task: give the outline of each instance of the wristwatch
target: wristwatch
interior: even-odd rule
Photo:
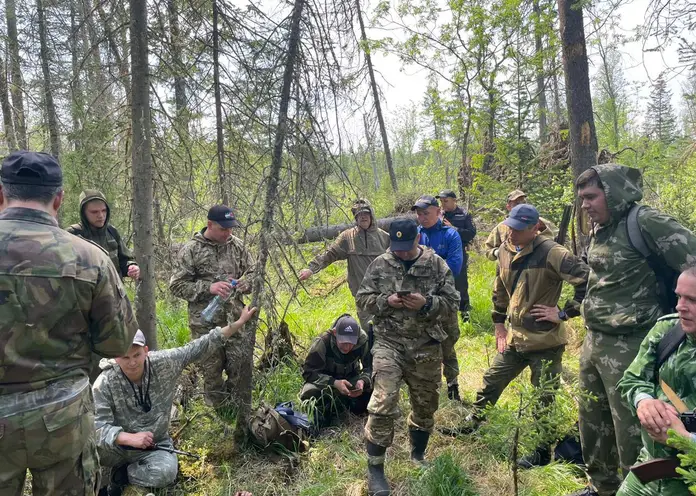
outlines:
[[[563,321],[565,321],[569,320],[569,316],[567,314],[565,310],[560,310],[558,313],[558,318]]]
[[[419,314],[424,315],[425,315],[429,312],[432,307],[433,302],[433,298],[432,295],[427,295],[426,298],[426,302],[424,306],[420,309]]]

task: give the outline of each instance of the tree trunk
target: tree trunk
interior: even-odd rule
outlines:
[[[287,132],[288,122],[288,110],[296,58],[299,50],[300,34],[302,13],[305,0],[295,0],[292,15],[289,40],[285,64],[276,132],[274,143],[272,159],[267,182],[265,207],[261,227],[259,243],[259,258],[253,284],[253,290],[252,305],[259,307],[265,281],[266,265],[273,240],[271,239],[282,163],[284,144]],[[250,334],[249,338],[242,341],[247,348],[243,354],[245,362],[241,367],[240,384],[238,388],[240,401],[235,434],[235,440],[238,446],[242,445],[247,436],[247,424],[251,409],[253,378],[253,353],[255,345],[255,325],[251,325],[242,332]]]
[[[0,56],[0,104],[2,109],[5,137],[8,149],[11,152],[17,150],[17,143],[12,118],[12,109],[9,101],[6,65],[5,61]]]
[[[60,140],[56,110],[53,99],[53,93],[49,65],[49,52],[46,33],[46,24],[43,0],[36,0],[37,15],[40,46],[40,53],[44,90],[44,100],[46,107],[46,112],[49,135],[51,154],[58,159],[60,155]]]
[[[561,126],[562,118],[562,112],[559,86],[558,81],[558,72],[555,68],[556,68],[556,56],[554,55],[551,63],[554,68],[552,78],[553,94],[554,104],[554,108],[556,131],[560,130]]]
[[[177,0],[168,0],[168,8],[169,24],[171,40],[171,52],[173,56],[172,64],[174,71],[174,94],[175,98],[177,130],[181,139],[188,142],[189,132],[189,114],[187,106],[186,84],[186,80],[184,76],[184,65],[181,58],[182,48],[182,43],[178,15]]]
[[[75,5],[75,0],[70,0],[70,15],[71,33],[70,40],[71,62],[71,70],[72,78],[70,82],[70,104],[72,123],[72,128],[69,136],[72,143],[72,151],[81,151],[81,120],[84,116],[84,104],[80,79],[80,67],[78,25],[80,24],[77,19],[78,11]]]
[[[387,167],[392,188],[394,192],[398,191],[397,179],[394,170],[391,152],[389,146],[388,137],[381,107],[378,89],[369,48],[366,46],[367,42],[366,32],[360,6],[360,0],[356,0],[356,12],[358,19],[361,32],[361,40],[365,54],[374,102],[382,139]]]
[[[153,232],[153,177],[151,149],[148,48],[147,41],[147,3],[141,0],[130,0],[131,81],[132,121],[132,162],[133,176],[134,246],[141,273],[141,280],[138,286],[136,314],[139,325],[145,335],[149,349],[157,349],[157,341],[155,307],[155,278]]]
[[[378,171],[376,156],[374,146],[374,141],[372,133],[370,129],[368,115],[363,113],[363,118],[366,137],[368,150],[369,155],[373,173],[373,178],[375,191],[379,191],[381,184],[379,170]]]
[[[220,192],[220,198],[223,204],[227,205],[229,201],[229,197],[226,186],[226,176],[224,156],[224,145],[223,126],[221,96],[219,68],[219,53],[218,8],[217,0],[213,0],[212,6],[213,30],[212,36],[213,40],[213,56],[215,109],[216,115],[217,149],[218,177]]]
[[[535,40],[535,54],[537,58],[536,76],[537,90],[537,96],[539,120],[539,135],[540,143],[545,143],[547,140],[547,104],[545,88],[545,79],[542,34],[542,25],[541,21],[542,13],[539,2],[539,0],[533,0]]]
[[[355,227],[355,223],[347,223],[343,224],[340,224],[324,226],[319,226],[311,227],[305,230],[296,242],[299,244],[316,242],[324,240],[328,240],[335,239],[342,232],[350,228]],[[405,217],[414,217],[411,215],[405,215],[403,216],[398,216],[376,219],[375,222],[378,227],[383,230],[388,231],[391,223],[398,219],[402,219]]]
[[[583,11],[579,3],[573,3],[573,0],[558,0],[558,5],[561,39],[563,51],[563,61],[566,85],[566,94],[569,118],[571,163],[575,177],[596,163],[598,147],[593,114],[586,46],[583,22]]]
[[[20,149],[27,149],[28,147],[23,99],[23,87],[19,51],[19,45],[17,28],[16,9],[16,4],[15,0],[6,0],[6,15],[8,42],[10,69],[10,91],[14,112],[14,127],[16,134],[18,145]]]

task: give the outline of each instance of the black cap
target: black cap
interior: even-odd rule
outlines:
[[[453,190],[449,189],[443,189],[437,196],[437,198],[451,198],[455,199],[457,198],[456,194]]]
[[[215,222],[224,228],[241,227],[241,225],[236,218],[232,209],[224,205],[214,205],[208,212],[208,220]]]
[[[433,206],[439,207],[439,202],[435,197],[428,195],[422,195],[414,204],[411,208],[412,211],[418,208],[423,209]]]
[[[0,172],[0,179],[3,183],[10,184],[42,186],[57,187],[62,185],[62,171],[60,165],[54,157],[47,153],[33,152],[25,150],[20,150],[12,153],[4,159]]]
[[[390,249],[393,251],[407,251],[413,249],[414,241],[419,236],[418,226],[415,220],[409,218],[396,220],[391,223],[389,231],[390,239]]]

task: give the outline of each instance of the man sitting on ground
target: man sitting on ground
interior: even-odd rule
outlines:
[[[137,331],[132,345],[124,356],[112,360],[102,360],[101,366],[103,371],[93,386],[98,453],[102,467],[116,467],[108,495],[121,494],[117,487],[129,484],[145,487],[165,487],[174,483],[177,473],[177,458],[174,454],[157,449],[158,445],[173,448],[172,440],[169,435],[170,413],[178,379],[185,367],[192,362],[199,360],[218,350],[229,337],[240,330],[253,315],[257,309],[246,307],[237,321],[223,328],[217,327],[205,335],[181,347],[149,353],[143,332]]]
[[[371,380],[372,364],[368,336],[360,327],[355,319],[348,314],[343,314],[335,321],[330,330],[324,332],[314,340],[307,355],[303,368],[303,376],[305,383],[300,394],[302,401],[316,397],[315,424],[320,428],[331,424],[332,418],[346,410],[359,414],[365,413],[372,393]]]

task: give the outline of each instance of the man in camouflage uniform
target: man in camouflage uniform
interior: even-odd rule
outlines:
[[[389,235],[376,225],[374,211],[369,202],[364,199],[358,199],[353,205],[351,210],[356,222],[356,226],[341,233],[334,243],[324,252],[319,254],[309,263],[309,267],[301,271],[299,275],[300,280],[304,281],[338,260],[347,260],[348,269],[347,280],[351,294],[355,297],[368,267],[375,258],[385,253],[389,245]],[[362,328],[367,330],[371,314],[357,307],[358,319]]]
[[[315,423],[319,428],[330,424],[335,414],[339,414],[347,409],[356,414],[365,414],[371,395],[372,358],[367,334],[362,330],[357,322],[348,314],[343,314],[335,321],[330,330],[323,333],[315,339],[310,348],[303,366],[303,376],[305,383],[300,394],[300,400],[316,399],[316,412]]]
[[[663,380],[692,411],[696,406],[696,388],[693,379],[696,374],[696,339],[696,269],[692,266],[680,275],[675,292],[680,296],[677,306],[677,313],[660,318],[643,341],[637,356],[627,369],[617,386],[632,412],[636,414],[642,426],[643,447],[638,458],[638,462],[646,462],[659,458],[676,458],[679,451],[666,445],[667,430],[671,428],[681,435],[696,441],[696,435],[686,430],[676,410],[659,383]],[[642,484],[634,474],[630,473],[624,481],[617,494],[621,496],[686,496],[691,494],[682,478],[664,479]],[[686,336],[660,367],[656,374],[658,344],[678,323]]]
[[[632,206],[642,198],[642,180],[639,170],[614,164],[593,166],[578,177],[576,187],[582,206],[594,224],[587,260],[591,269],[586,296],[581,308],[588,329],[581,352],[579,376],[580,386],[595,397],[598,401],[582,401],[579,406],[579,427],[584,458],[591,485],[576,495],[613,495],[621,484],[620,467],[625,475],[638,456],[641,444],[639,424],[615,386],[635,357],[642,341],[664,311],[661,305],[658,281],[646,258],[634,248],[628,237],[627,216]],[[696,237],[672,218],[648,207],[641,207],[636,220],[648,248],[673,269],[679,271],[696,258]]]
[[[179,254],[177,268],[170,280],[169,287],[172,294],[188,301],[189,324],[192,338],[197,338],[207,334],[211,326],[224,326],[230,320],[238,319],[244,306],[242,294],[250,292],[254,268],[254,262],[243,241],[231,234],[232,228],[240,226],[231,208],[223,205],[216,205],[209,210],[207,226],[195,234],[192,240],[184,245]],[[248,333],[238,333],[233,336],[200,366],[203,372],[206,401],[210,406],[219,407],[229,398],[233,404],[238,404],[237,387],[245,340],[250,338]],[[201,313],[216,295],[227,299],[222,309],[215,314],[211,322],[202,322]],[[224,370],[227,376],[226,382],[221,376]],[[235,287],[230,283],[236,280]]]
[[[130,484],[143,487],[160,488],[174,484],[177,473],[177,458],[175,454],[156,449],[157,445],[172,448],[174,443],[169,435],[170,414],[178,380],[183,369],[189,364],[216,353],[225,340],[240,330],[256,310],[245,308],[237,321],[223,328],[218,327],[182,347],[149,353],[143,332],[137,332],[131,346],[124,355],[113,360],[102,360],[101,365],[103,372],[93,386],[98,450],[101,466],[117,468],[110,491],[114,492],[115,487]]]
[[[92,351],[109,358],[121,355],[129,346],[137,329],[132,310],[118,273],[103,250],[60,229],[55,217],[63,199],[61,168],[56,160],[48,154],[21,151],[13,153],[3,161],[0,173],[0,391],[0,494],[21,496],[27,469],[32,472],[33,495],[65,494],[76,495],[94,495],[98,479],[98,461],[94,436],[94,407],[87,377]]]
[[[116,228],[110,224],[110,207],[105,197],[99,190],[88,190],[82,192],[79,197],[80,205],[80,223],[72,225],[66,229],[70,233],[87,239],[99,245],[108,253],[110,258],[122,277],[130,277],[137,280],[140,275],[140,270],[132,254],[127,247]]]
[[[408,385],[411,408],[408,421],[412,449],[411,458],[417,462],[423,462],[428,440],[434,426],[434,414],[438,407],[442,355],[441,343],[448,337],[442,326],[442,319],[448,319],[458,309],[459,295],[455,288],[452,274],[445,261],[429,248],[419,245],[418,227],[412,219],[394,221],[390,227],[390,251],[374,260],[368,269],[357,295],[357,304],[374,315],[373,378],[373,394],[368,406],[369,417],[365,429],[368,458],[368,491],[370,495],[383,496],[390,494],[389,486],[384,474],[385,449],[392,444],[395,418],[399,415],[398,406],[401,381]]]
[[[489,405],[494,405],[509,383],[527,367],[531,368],[531,382],[538,387],[543,373],[548,381],[554,379],[562,372],[562,358],[567,340],[564,321],[580,315],[580,305],[585,294],[589,271],[589,267],[562,246],[547,238],[539,236],[540,223],[537,210],[531,205],[522,204],[513,208],[509,216],[504,222],[511,232],[498,253],[498,272],[494,283],[492,319],[494,323],[498,354],[483,378],[484,387],[477,392],[475,407],[478,413]],[[520,460],[520,467],[529,468],[533,465],[544,465],[550,463],[550,446],[539,446],[533,454]],[[563,280],[571,284],[576,288],[574,298],[567,301],[562,310],[557,306],[561,293]],[[544,403],[548,404],[553,400],[553,396],[544,397]],[[512,336],[508,345],[508,320]]]
[[[493,261],[497,260],[499,250],[510,234],[510,230],[502,221],[490,233],[485,243],[485,254],[488,259]],[[528,204],[526,193],[518,189],[509,193],[507,197],[506,209],[509,213],[515,206],[522,204]],[[539,236],[550,239],[554,239],[557,230],[553,223],[546,219],[540,216],[539,221],[540,223]]]

